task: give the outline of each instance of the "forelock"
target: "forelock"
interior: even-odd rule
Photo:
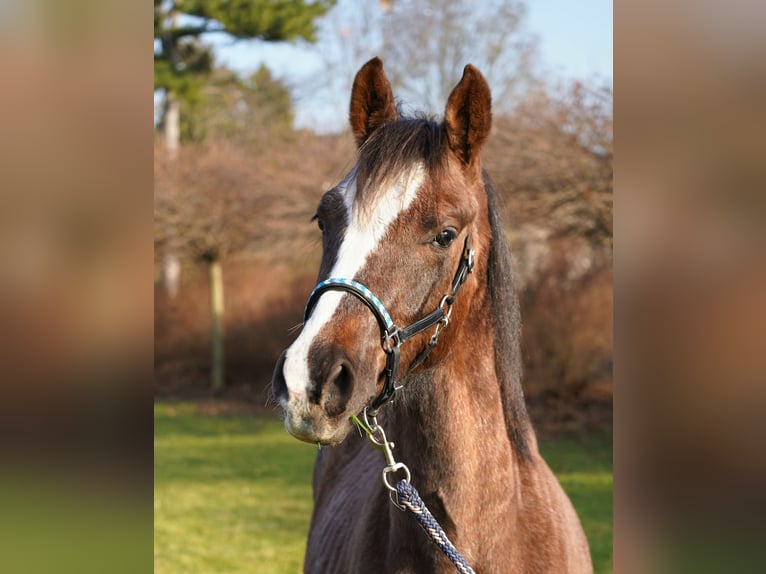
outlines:
[[[446,168],[446,139],[444,135],[443,125],[432,120],[423,118],[401,119],[384,125],[374,132],[360,149],[357,167],[357,193],[354,201],[359,209],[365,210],[377,203],[379,194],[393,188],[400,187],[401,180],[415,171],[424,170],[427,178],[439,177]]]

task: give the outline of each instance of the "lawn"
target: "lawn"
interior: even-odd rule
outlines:
[[[155,574],[231,573],[295,574],[300,573],[311,509],[311,475],[316,448],[300,443],[286,434],[280,421],[270,416],[249,414],[221,415],[204,414],[194,403],[159,402],[155,406]],[[582,442],[572,439],[551,439],[540,441],[540,449],[571,498],[580,516],[589,539],[596,573],[612,572],[612,454],[610,437],[599,435]]]

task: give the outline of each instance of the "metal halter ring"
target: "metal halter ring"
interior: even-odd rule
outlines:
[[[384,332],[382,340],[382,346],[384,351],[389,354],[393,352],[395,348],[400,346],[402,342],[399,336],[399,330],[395,328],[392,332],[388,330]]]

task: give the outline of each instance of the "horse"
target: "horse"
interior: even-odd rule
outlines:
[[[479,157],[491,128],[491,91],[483,75],[470,63],[447,99],[443,121],[422,117],[400,117],[381,59],[375,57],[358,70],[351,90],[349,121],[357,147],[357,161],[342,181],[321,196],[314,218],[321,232],[323,249],[316,290],[310,296],[301,333],[281,355],[273,373],[272,392],[283,410],[285,429],[299,440],[320,445],[313,473],[313,508],[304,564],[306,573],[376,572],[413,573],[454,571],[451,563],[411,517],[390,502],[380,475],[387,459],[354,430],[361,417],[387,429],[396,458],[407,464],[408,477],[450,540],[477,573],[592,573],[588,543],[572,504],[538,450],[521,386],[520,315],[509,252],[492,187]]]

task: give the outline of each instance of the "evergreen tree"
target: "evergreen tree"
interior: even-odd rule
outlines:
[[[223,139],[253,150],[259,150],[275,141],[291,135],[294,116],[292,98],[286,85],[273,77],[269,69],[262,64],[259,69],[246,78],[239,78],[235,72],[222,67],[216,67],[210,74],[206,85],[200,90],[204,100],[197,98],[192,101],[182,101],[180,111],[181,140],[200,143],[207,139]]]

